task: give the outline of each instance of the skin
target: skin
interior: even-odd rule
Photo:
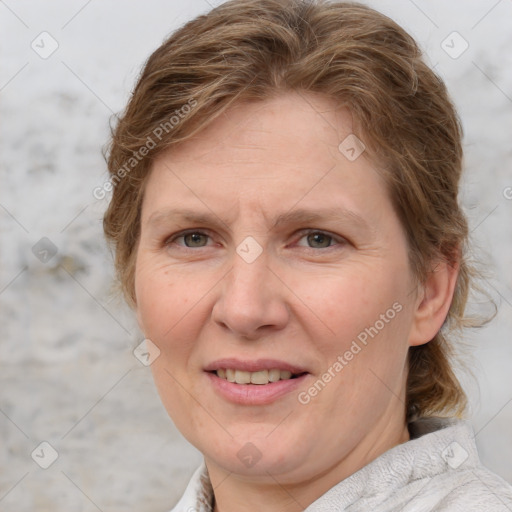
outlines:
[[[377,168],[363,155],[351,162],[337,147],[353,131],[350,113],[320,95],[287,93],[262,102],[238,104],[193,138],[156,159],[145,189],[135,273],[136,311],[141,330],[162,352],[152,365],[155,382],[167,411],[184,436],[203,453],[214,489],[217,511],[301,511],[330,488],[394,446],[410,439],[404,418],[408,347],[429,342],[441,327],[452,298],[458,268],[438,262],[426,283],[417,286],[408,265],[407,241]],[[274,358],[305,367],[309,373],[298,391],[307,391],[350,346],[365,327],[371,326],[397,302],[403,307],[308,404],[301,404],[294,391],[267,405],[236,405],[217,394],[203,368],[209,363],[224,356],[242,359]],[[333,216],[314,222],[288,222],[275,226],[276,216],[299,208],[314,211],[321,207],[342,207],[358,214],[368,226],[364,228],[350,217]],[[235,251],[249,235],[257,241],[263,252],[250,264]],[[186,208],[212,216],[210,221],[194,222],[163,213],[173,208]],[[246,468],[236,453],[250,441],[262,455],[260,461]],[[182,231],[192,229],[205,235],[174,238]],[[307,229],[323,232],[323,236],[303,232]]]

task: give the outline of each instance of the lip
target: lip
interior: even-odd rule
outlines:
[[[272,359],[241,360],[234,358],[223,358],[208,364],[204,369],[205,373],[214,389],[223,399],[239,405],[267,405],[297,390],[303,383],[310,373],[303,367],[280,360]],[[292,379],[281,380],[263,385],[253,384],[237,384],[218,377],[215,371],[221,368],[233,369],[251,372],[274,369],[287,370],[299,376]]]
[[[219,377],[214,373],[205,372],[205,374],[209,379],[213,387],[218,394],[225,399],[236,404],[243,405],[267,405],[292,392],[297,390],[298,387],[302,385],[304,381],[310,374],[306,373],[293,379],[283,380],[263,385],[251,384],[236,384]]]
[[[309,373],[305,368],[288,363],[284,361],[273,359],[242,360],[234,358],[223,358],[208,364],[204,369],[207,372],[215,371],[219,369],[232,369],[253,372],[261,370],[270,370],[272,369],[287,370],[294,374]]]

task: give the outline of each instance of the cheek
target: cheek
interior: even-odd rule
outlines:
[[[182,433],[187,437],[189,432],[194,430],[194,424],[201,422],[201,415],[196,412],[196,404],[192,398],[193,383],[189,380],[191,359],[199,333],[198,329],[201,322],[197,321],[197,316],[202,314],[197,295],[201,290],[189,285],[190,280],[178,271],[147,262],[142,257],[136,271],[135,287],[137,299],[137,315],[145,336],[158,346],[160,354],[151,365],[151,369],[157,390],[164,405],[170,416]]]
[[[392,271],[383,265],[364,266],[351,264],[344,273],[334,272],[330,275],[324,274],[313,282],[309,278],[295,283],[300,289],[297,294],[306,297],[304,301],[310,310],[306,316],[312,320],[306,324],[303,316],[302,327],[307,330],[321,356],[323,370],[336,376],[325,375],[336,383],[330,387],[331,398],[345,407],[349,404],[356,406],[360,400],[368,402],[368,397],[372,395],[378,402],[382,395],[376,391],[376,385],[385,395],[387,387],[399,390],[408,349],[408,334],[411,323],[412,310],[409,306],[407,273]],[[379,379],[387,385],[380,385]]]
[[[294,286],[298,296],[303,298],[305,304],[323,325],[327,333],[339,340],[346,340],[355,336],[369,326],[380,320],[380,315],[391,309],[388,316],[395,316],[395,311],[391,308],[395,302],[402,304],[404,298],[405,282],[401,282],[400,277],[395,275],[393,280],[388,277],[390,272],[385,273],[377,267],[373,268],[352,265],[341,272],[337,269],[332,272],[317,276],[313,279],[299,279],[295,281]]]
[[[153,336],[159,340],[169,335],[180,318],[184,318],[194,302],[195,292],[194,286],[188,286],[179,274],[166,269],[153,266],[142,261],[136,272],[135,285],[135,290],[137,301],[137,316],[145,334],[149,337]]]
[[[198,347],[197,341],[205,324],[208,320],[211,308],[208,298],[216,281],[211,282],[207,273],[183,272],[176,268],[146,263],[142,260],[136,274],[135,287],[137,299],[137,316],[144,335],[157,345],[162,354],[153,365],[155,370],[162,367],[182,376],[190,370],[191,359]],[[166,379],[166,374],[158,376]]]

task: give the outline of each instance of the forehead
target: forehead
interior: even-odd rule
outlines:
[[[147,185],[142,218],[146,219],[157,210],[171,206],[204,210],[210,207],[226,210],[254,207],[265,211],[281,209],[280,214],[295,207],[339,206],[357,212],[363,205],[365,197],[374,196],[372,202],[366,205],[367,210],[376,209],[386,194],[384,181],[363,152],[354,160],[346,150],[354,141],[352,117],[349,111],[323,96],[289,93],[263,101],[237,104],[213,121],[204,129],[178,146],[162,154],[155,160]],[[363,148],[354,146],[358,153]]]
[[[338,143],[352,133],[352,116],[348,109],[335,104],[333,100],[321,95],[310,93],[287,92],[262,101],[243,102],[235,104],[210,123],[199,134],[171,149],[174,162],[209,160],[210,153],[215,152],[217,157],[227,156],[231,162],[238,153],[246,155],[252,152],[255,156],[264,150],[269,158],[276,157],[272,151],[286,149],[286,155],[290,161],[296,160],[312,149],[311,144],[337,150]],[[222,149],[229,149],[229,154],[222,155]],[[210,160],[209,165],[216,164]]]

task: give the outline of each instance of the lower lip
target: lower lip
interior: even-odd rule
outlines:
[[[264,385],[250,384],[238,384],[227,381],[226,379],[220,378],[215,373],[206,372],[207,375],[215,390],[224,398],[234,403],[246,405],[263,405],[272,403],[285,395],[297,390],[309,374],[304,374],[298,377],[292,379],[282,380]]]

